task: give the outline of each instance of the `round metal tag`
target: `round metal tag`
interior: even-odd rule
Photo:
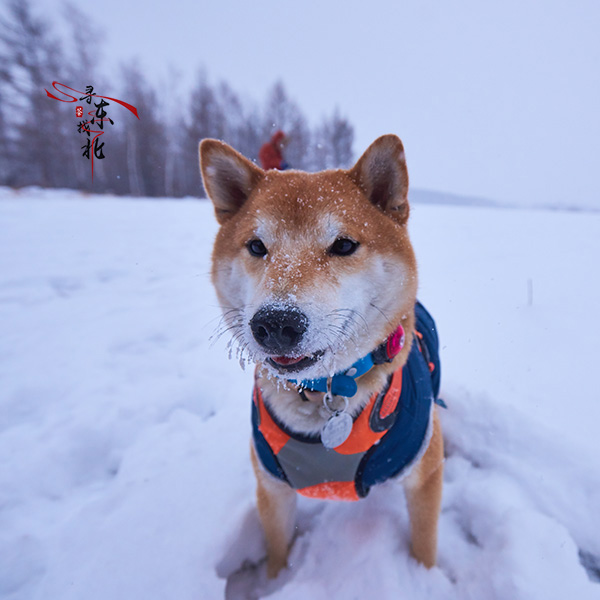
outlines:
[[[349,436],[352,430],[353,424],[353,419],[347,412],[337,412],[331,416],[325,424],[321,432],[321,440],[323,445],[328,449],[332,449],[342,444]]]

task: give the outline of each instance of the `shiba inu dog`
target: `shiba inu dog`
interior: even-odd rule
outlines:
[[[429,568],[436,563],[437,527],[442,492],[443,440],[435,406],[439,385],[438,341],[434,322],[417,299],[417,266],[408,234],[408,176],[403,145],[395,135],[378,138],[351,169],[309,173],[297,171],[264,171],[221,141],[203,140],[200,146],[200,165],[206,192],[212,201],[220,227],[213,251],[212,278],[223,312],[223,328],[230,332],[241,356],[257,364],[252,407],[253,433],[251,457],[257,480],[257,504],[267,543],[267,573],[272,578],[285,566],[293,538],[297,492],[313,498],[356,500],[365,496],[372,486],[394,476],[404,484],[411,526],[411,551],[415,558]]]

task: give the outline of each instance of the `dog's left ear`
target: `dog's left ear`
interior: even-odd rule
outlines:
[[[214,139],[205,139],[200,144],[199,148],[201,172],[205,189],[214,206],[217,220],[221,225],[234,215],[249,197],[253,189],[264,175],[265,172],[225,143]]]
[[[396,135],[391,134],[380,137],[372,143],[348,174],[363,191],[369,200],[402,224],[406,223],[409,215],[408,192],[408,176],[403,145],[401,141]]]

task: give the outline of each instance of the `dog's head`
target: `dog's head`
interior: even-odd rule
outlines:
[[[375,348],[400,324],[411,325],[417,287],[416,264],[406,227],[408,216],[408,177],[402,143],[395,135],[377,138],[352,169],[309,173],[297,171],[264,171],[222,142],[205,139],[200,146],[200,164],[205,188],[213,203],[220,227],[214,247],[212,277],[224,315],[225,328],[231,331],[240,349],[252,360],[269,366],[274,373],[291,378],[324,377],[346,368]]]

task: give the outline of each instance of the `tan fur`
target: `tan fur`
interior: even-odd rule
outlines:
[[[444,448],[441,428],[437,411],[434,411],[433,426],[433,434],[428,448],[420,462],[403,482],[405,490],[411,525],[411,550],[414,557],[428,568],[436,565],[438,520],[441,506],[443,476]]]
[[[295,520],[297,494],[290,486],[266,473],[259,463],[252,443],[251,448],[251,460],[257,482],[257,506],[267,545],[267,573],[270,578],[275,577],[281,569],[287,566],[288,555],[293,536]]]
[[[317,173],[264,171],[221,142],[205,139],[200,147],[202,177],[221,226],[214,245],[212,277],[223,310],[225,325],[232,329],[242,347],[258,365],[257,378],[265,401],[273,413],[293,431],[309,434],[319,432],[329,416],[317,394],[312,402],[304,402],[293,385],[286,383],[285,377],[275,379],[268,358],[252,338],[248,323],[253,313],[261,306],[280,303],[299,307],[311,318],[306,338],[307,356],[325,348],[321,359],[298,378],[321,377],[351,365],[382,342],[401,323],[407,333],[407,344],[392,363],[377,366],[358,380],[358,393],[349,400],[349,412],[358,415],[372,394],[382,389],[389,373],[404,366],[411,348],[418,272],[406,225],[409,213],[408,180],[403,145],[396,136],[385,136],[375,141],[352,169]],[[438,514],[441,500],[443,445],[440,426],[436,415],[429,447],[404,484],[411,521],[412,551],[416,559],[429,567],[435,564]],[[257,503],[267,542],[269,576],[274,576],[286,563],[293,532],[296,494],[288,485],[272,477],[261,467],[252,449],[252,461],[257,480]],[[358,241],[360,250],[348,257],[333,256],[328,248],[340,237]],[[252,239],[260,239],[268,250],[267,256],[256,258],[246,248]],[[346,337],[337,334],[346,327]]]

